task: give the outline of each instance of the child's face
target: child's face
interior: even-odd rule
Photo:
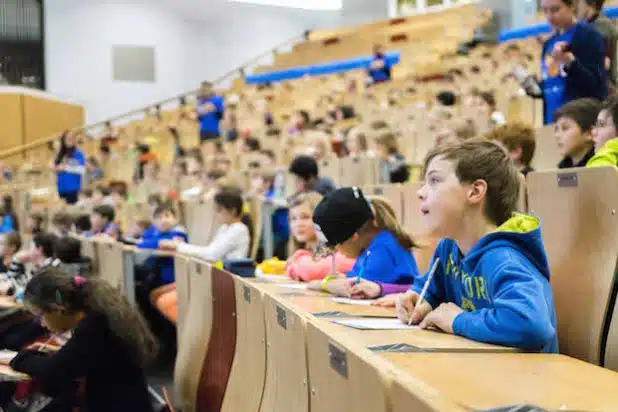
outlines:
[[[435,147],[439,147],[447,144],[454,143],[458,142],[458,139],[455,133],[451,128],[445,126],[440,128],[436,134],[435,143]]]
[[[388,160],[388,156],[389,157],[387,148],[383,145],[381,144],[377,144],[376,147],[376,155],[379,159],[384,160]]]
[[[98,233],[102,231],[104,227],[107,222],[105,218],[101,215],[97,213],[93,213],[91,216],[91,223],[92,229],[94,233]]]
[[[424,234],[433,237],[449,237],[453,238],[461,224],[467,204],[467,196],[470,186],[462,184],[456,176],[454,162],[438,156],[429,163],[423,184],[417,193],[420,200],[421,220],[423,224]]]
[[[54,333],[60,334],[75,329],[79,321],[75,314],[72,314],[63,310],[57,310],[44,312],[39,309],[29,308],[33,315],[40,318],[43,327]]]
[[[165,211],[155,218],[155,224],[158,230],[162,232],[169,232],[177,224],[177,220],[173,213],[169,212],[170,211]]]
[[[144,164],[144,168],[143,169],[145,178],[146,177],[152,178],[156,177],[156,173],[157,169],[156,163],[152,161],[151,161]]]
[[[219,205],[216,205],[216,218],[218,223],[223,225],[227,225],[232,223],[236,216],[235,215],[233,211],[225,208]]]
[[[302,243],[315,242],[317,239],[315,230],[312,219],[313,212],[307,204],[302,204],[295,207],[290,211],[290,227],[293,235],[297,242]]]
[[[96,190],[93,192],[92,199],[93,204],[98,205],[102,204],[105,198],[104,194],[100,191],[98,190]]]
[[[357,154],[360,152],[360,148],[358,144],[358,139],[354,136],[349,136],[346,140],[346,144],[347,148],[351,154]]]
[[[581,152],[586,146],[591,139],[590,133],[583,133],[579,125],[571,118],[564,116],[557,121],[554,131],[559,153],[563,156],[569,156]]]
[[[592,130],[592,138],[595,147],[595,151],[598,151],[607,141],[618,137],[618,133],[612,116],[607,110],[603,110],[599,113],[595,127]]]
[[[476,107],[479,114],[488,117],[492,114],[492,109],[487,102],[483,99],[479,97],[479,98],[476,99]]]

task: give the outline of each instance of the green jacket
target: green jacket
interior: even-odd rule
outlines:
[[[586,165],[586,167],[618,166],[618,138],[614,138],[606,142],[604,146],[590,159]]]

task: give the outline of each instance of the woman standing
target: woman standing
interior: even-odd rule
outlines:
[[[86,159],[84,154],[77,146],[77,137],[75,132],[69,131],[64,134],[61,138],[61,145],[55,161],[55,170],[57,174],[57,188],[59,196],[69,204],[75,204],[78,200],[78,193],[80,192],[82,184],[82,177],[86,171]]]
[[[601,34],[591,26],[584,22],[577,22],[575,11],[576,0],[541,0],[541,5],[543,12],[554,31],[550,37],[543,43],[541,65],[542,79],[539,85],[541,90],[533,91],[531,86],[526,88],[527,93],[535,97],[543,98],[544,104],[544,124],[554,123],[554,112],[570,101],[587,97],[602,100],[608,96],[608,86],[604,64],[605,60],[605,49],[604,40]]]

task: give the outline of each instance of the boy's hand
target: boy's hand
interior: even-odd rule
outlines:
[[[416,325],[420,323],[433,309],[430,304],[424,301],[417,307],[417,303],[421,297],[415,292],[407,292],[407,293],[399,295],[400,297],[396,302],[396,309],[398,318],[404,323],[408,324],[409,323]]]
[[[448,333],[453,334],[453,324],[455,319],[459,314],[465,312],[454,303],[442,303],[437,309],[432,311],[424,317],[423,321],[420,323],[419,328],[426,329],[430,327],[434,327]]]

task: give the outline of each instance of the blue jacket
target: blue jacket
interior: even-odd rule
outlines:
[[[158,275],[162,286],[175,282],[174,269],[174,259],[170,257],[160,257],[154,256],[147,259],[145,265],[153,268]],[[183,238],[185,242],[188,242],[188,236],[182,226],[177,226],[166,232],[162,232],[158,230],[155,230],[150,237],[144,239],[136,246],[141,249],[158,249],[159,240],[171,240],[177,237]]]
[[[347,275],[348,278],[356,277],[360,274],[362,279],[377,282],[395,284],[412,284],[415,278],[419,277],[418,267],[411,252],[405,249],[398,243],[396,238],[388,231],[384,230],[377,235],[371,243],[365,252],[360,255],[352,269]]]
[[[63,171],[57,173],[57,189],[59,194],[77,192],[81,190],[82,176],[77,173]],[[79,150],[75,150],[68,160],[68,166],[80,166],[85,167],[86,161],[84,153]]]
[[[457,316],[453,324],[454,333],[476,341],[547,353],[558,353],[558,347],[555,310],[549,278],[549,267],[542,240],[539,220],[530,216],[517,214],[494,232],[484,237],[463,257],[455,241],[447,239],[440,240],[433,259],[441,258],[426,295],[426,301],[435,309],[442,303],[454,302],[466,312]],[[428,274],[414,282],[412,290],[420,294]]]
[[[374,56],[372,62],[382,60],[384,64],[383,68],[375,69],[369,68],[368,71],[369,76],[371,77],[374,83],[379,83],[387,81],[391,79],[391,70],[392,72],[391,64],[386,57],[382,57]]]
[[[587,97],[603,100],[608,96],[608,83],[605,68],[605,44],[603,36],[592,26],[583,22],[579,22],[571,29],[561,35],[556,33],[543,44],[541,61],[545,62],[546,55],[550,54],[557,40],[567,41],[576,59],[566,72],[566,76],[550,77],[545,73],[540,85],[543,90],[545,108],[544,123],[548,124],[553,122],[555,110],[559,109],[562,105],[574,100]],[[554,96],[556,87],[565,89],[559,91],[560,96]],[[561,80],[558,84],[553,84],[556,79]]]
[[[200,131],[203,132],[220,133],[220,129],[219,125],[224,113],[224,101],[223,97],[215,95],[209,98],[199,98],[197,106],[203,105],[209,103],[213,104],[217,110],[214,112],[210,112],[205,114],[199,115],[200,125]]]

